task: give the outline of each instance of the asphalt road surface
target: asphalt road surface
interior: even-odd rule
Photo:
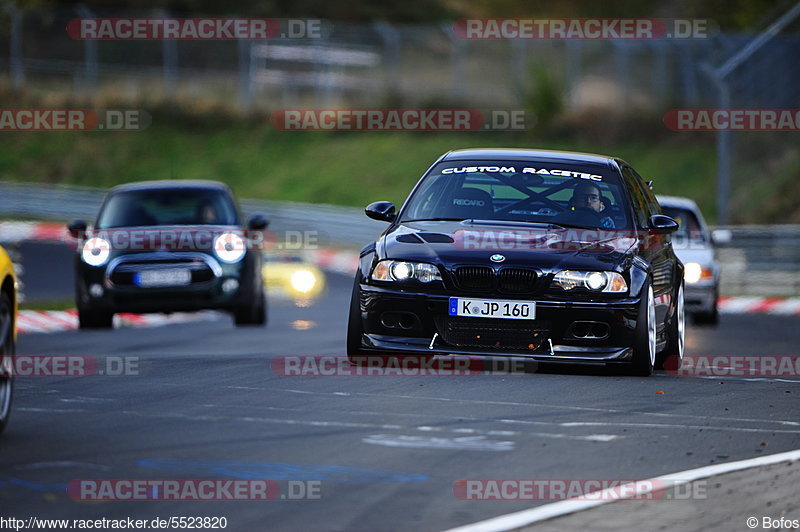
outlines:
[[[105,374],[128,361],[128,375],[18,378],[11,422],[0,440],[0,503],[4,516],[62,519],[166,519],[173,516],[226,517],[228,530],[294,530],[327,531],[440,530],[546,503],[526,501],[466,501],[454,496],[454,483],[460,479],[636,479],[800,448],[800,379],[687,378],[660,372],[648,379],[557,368],[513,374],[498,372],[467,376],[282,376],[271,363],[279,356],[343,355],[351,278],[331,274],[327,294],[311,306],[299,307],[288,301],[272,301],[267,328],[235,328],[230,318],[152,328],[22,335],[18,342],[18,355],[78,355],[90,357]],[[270,501],[80,501],[69,496],[65,487],[77,479],[269,479],[276,482],[281,495]],[[688,327],[688,355],[797,355],[800,336],[797,318],[756,315],[725,315],[717,328]],[[729,497],[706,504],[734,504]]]

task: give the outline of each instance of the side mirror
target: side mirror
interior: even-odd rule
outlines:
[[[265,216],[261,214],[254,214],[248,219],[247,226],[248,230],[262,230],[268,228],[269,222]]]
[[[395,206],[390,202],[384,201],[380,201],[369,204],[365,209],[365,214],[370,218],[380,221],[393,222],[396,217]]]
[[[70,222],[67,226],[68,231],[70,235],[74,238],[81,238],[85,233],[87,229],[87,223],[83,220],[77,219]]]
[[[663,234],[672,233],[678,230],[679,225],[673,218],[663,215],[654,215],[649,218],[650,227],[658,233]]]
[[[716,245],[722,245],[729,244],[732,239],[732,232],[727,229],[716,229],[711,232],[711,238],[712,242]]]

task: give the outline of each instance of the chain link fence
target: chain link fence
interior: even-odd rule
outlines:
[[[64,28],[75,18],[150,18],[171,16],[164,11],[130,11],[73,7],[21,9],[10,2],[0,14],[0,62],[13,88],[56,89],[84,96],[111,96],[136,101],[160,98],[219,102],[244,109],[307,105],[311,107],[347,106],[355,102],[363,106],[400,100],[417,104],[458,103],[480,106],[525,106],[535,86],[535,71],[552,77],[562,89],[567,110],[588,107],[652,109],[660,114],[672,106],[709,106],[718,103],[717,89],[708,74],[707,66],[718,66],[758,34],[709,33],[705,38],[624,40],[466,40],[455,35],[453,21],[427,25],[312,21],[323,29],[311,38],[277,38],[265,41],[233,40],[74,40]],[[773,38],[727,77],[735,104],[751,107],[792,107],[800,94],[800,70],[793,68],[800,49],[800,37],[791,26]],[[343,51],[362,55],[361,60],[336,61]]]

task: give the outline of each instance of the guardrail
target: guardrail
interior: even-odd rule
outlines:
[[[239,202],[245,216],[258,212],[265,214],[270,222],[269,229],[281,235],[289,231],[311,234],[311,238],[317,239],[320,245],[337,247],[358,248],[373,240],[385,228],[385,224],[367,218],[361,209],[321,204],[313,204],[246,199]],[[95,220],[106,190],[98,188],[69,185],[54,185],[7,182],[0,182],[0,216],[8,218],[19,217],[38,220],[53,220],[64,221],[78,218],[90,221]]]
[[[721,294],[729,296],[765,296],[784,297],[800,295],[800,225],[748,225],[724,227],[732,232],[730,243],[718,246],[718,257],[722,265]],[[319,246],[358,249],[375,238],[387,225],[367,218],[361,209],[329,205],[244,199],[240,203],[245,216],[260,211],[270,219],[270,229],[280,236],[290,232],[301,237],[310,235]],[[95,218],[105,193],[104,189],[66,185],[49,185],[6,182],[0,182],[0,217],[63,221],[75,218],[90,220]]]

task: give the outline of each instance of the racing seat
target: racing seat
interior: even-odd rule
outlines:
[[[490,219],[494,218],[494,213],[493,200],[491,196],[488,192],[475,188],[465,187],[457,191],[449,201],[447,208],[447,213],[446,217],[450,218],[467,219]]]

